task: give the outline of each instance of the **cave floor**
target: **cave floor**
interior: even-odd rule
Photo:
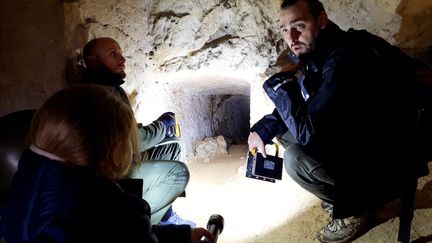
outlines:
[[[284,173],[282,180],[275,183],[265,182],[244,177],[247,148],[246,145],[231,145],[228,155],[221,155],[206,164],[197,162],[189,164],[191,178],[186,191],[186,198],[177,198],[173,207],[176,212],[184,218],[195,221],[199,227],[205,227],[210,214],[221,214],[225,220],[224,230],[219,237],[218,243],[274,243],[297,242],[318,242],[315,238],[316,232],[328,222],[328,216],[320,207],[320,200],[301,188]],[[416,201],[416,209],[411,231],[411,242],[432,242],[432,175],[420,179]],[[354,242],[397,242],[397,235],[399,220],[393,217],[397,211],[397,202],[387,206],[377,217],[383,222],[359,238]]]

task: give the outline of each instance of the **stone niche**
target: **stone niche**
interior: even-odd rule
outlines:
[[[145,124],[155,120],[162,112],[170,110],[178,114],[182,127],[182,136],[189,152],[194,151],[194,144],[204,138],[222,134],[234,142],[243,142],[248,128],[264,115],[272,112],[273,106],[262,90],[263,81],[278,70],[277,62],[286,56],[281,54],[287,48],[280,36],[278,25],[278,10],[281,0],[187,0],[183,1],[165,0],[46,0],[36,1],[25,0],[21,1],[0,1],[1,52],[0,59],[0,115],[25,108],[36,108],[53,92],[79,79],[81,49],[89,39],[106,36],[116,39],[121,46],[127,60],[126,67],[127,75],[124,87],[130,96],[137,120]],[[323,0],[330,19],[344,28],[366,29],[382,37],[412,55],[432,66],[432,1],[416,0]]]

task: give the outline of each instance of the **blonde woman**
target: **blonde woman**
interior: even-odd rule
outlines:
[[[96,85],[78,85],[59,91],[47,100],[36,113],[33,119],[31,129],[31,146],[23,154],[13,181],[12,196],[5,208],[0,222],[0,234],[7,243],[22,242],[198,242],[202,237],[213,238],[209,232],[203,228],[192,229],[187,225],[151,225],[149,204],[138,196],[124,191],[115,180],[127,176],[134,164],[130,161],[136,161],[135,155],[138,147],[136,136],[136,124],[131,108],[103,87]]]

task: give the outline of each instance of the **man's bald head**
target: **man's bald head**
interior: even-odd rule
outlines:
[[[85,64],[87,65],[88,61],[88,57],[91,55],[94,55],[94,49],[96,45],[96,43],[100,38],[98,39],[93,39],[91,40],[84,46],[83,51],[83,59]]]
[[[83,59],[86,65],[87,65],[89,56],[95,56],[97,53],[101,45],[102,45],[106,43],[115,43],[119,46],[117,42],[113,39],[108,37],[99,37],[101,38],[96,38],[91,40],[84,46],[83,51]]]
[[[103,68],[107,69],[110,73],[123,79],[126,75],[124,71],[125,69],[125,59],[122,54],[122,51],[119,45],[114,39],[106,37],[100,37],[102,38],[97,38],[90,41],[84,46],[83,51],[83,58],[86,65],[87,69],[97,70]]]

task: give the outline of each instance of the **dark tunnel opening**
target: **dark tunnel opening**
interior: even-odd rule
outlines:
[[[212,95],[211,97],[212,113],[211,125],[215,136],[220,135],[224,136],[228,144],[242,144],[247,143],[247,139],[249,134],[250,120],[250,96],[246,95],[241,95],[223,94],[221,95]]]

